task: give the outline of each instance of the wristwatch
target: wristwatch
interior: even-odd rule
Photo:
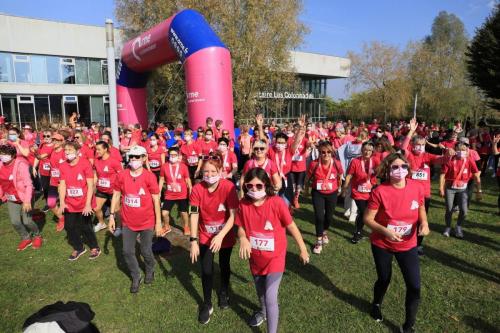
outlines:
[[[189,240],[191,242],[196,241],[199,239],[196,237],[190,237]]]

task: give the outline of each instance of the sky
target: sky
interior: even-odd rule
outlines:
[[[343,57],[350,51],[359,52],[365,42],[376,40],[404,48],[408,42],[420,40],[430,33],[433,20],[443,10],[458,16],[464,24],[469,37],[473,37],[476,28],[480,27],[493,8],[495,0],[344,0],[303,0],[303,10],[299,18],[311,30],[298,50]],[[111,18],[115,21],[113,0],[0,0],[0,11],[7,14],[82,24],[103,25],[106,18]],[[345,89],[346,80],[337,79],[328,81],[328,94],[335,99],[345,98],[350,94]]]

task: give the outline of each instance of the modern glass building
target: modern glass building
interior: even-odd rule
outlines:
[[[93,121],[109,125],[109,105],[105,31],[104,27],[58,22],[0,14],[0,112],[8,122],[24,125],[29,124],[36,128],[44,127],[52,123],[66,123],[73,112],[79,113],[80,120],[88,124]],[[325,119],[325,100],[328,79],[349,77],[350,59],[310,53],[291,51],[291,71],[297,74],[301,83],[299,91],[260,92],[259,96],[266,118],[275,119],[281,122],[296,118],[304,113],[314,120]],[[122,45],[121,30],[115,29],[115,55],[119,57]],[[272,100],[279,100],[282,107],[276,108]]]

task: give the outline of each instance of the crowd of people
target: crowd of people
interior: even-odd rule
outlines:
[[[431,180],[439,182],[439,194],[445,198],[444,237],[451,236],[452,213],[459,211],[458,221],[453,233],[458,238],[464,238],[463,227],[473,192],[481,199],[481,181],[492,168],[500,186],[499,146],[500,134],[481,122],[478,129],[469,125],[464,128],[460,122],[428,124],[414,120],[381,124],[375,119],[369,124],[344,121],[310,122],[303,116],[292,123],[266,125],[260,113],[252,126],[241,124],[233,134],[220,120],[206,119],[206,125],[192,130],[185,125],[170,126],[160,123],[143,130],[139,124],[120,126],[119,142],[114,145],[110,129],[93,122],[88,128],[74,116],[68,126],[57,124],[36,132],[28,124],[20,129],[10,124],[0,124],[0,197],[7,207],[11,223],[21,238],[17,250],[40,249],[44,243],[39,227],[34,221],[34,202],[41,197],[44,214],[50,210],[53,214],[58,232],[65,230],[71,251],[68,260],[75,261],[88,251],[92,261],[102,254],[95,234],[106,229],[116,237],[122,237],[123,257],[130,272],[131,282],[130,293],[138,293],[141,283],[153,284],[155,261],[151,246],[155,237],[164,237],[172,231],[172,209],[176,207],[181,223],[179,227],[190,242],[190,261],[200,261],[203,296],[198,318],[200,323],[207,324],[213,311],[212,300],[214,254],[219,254],[221,288],[218,294],[218,304],[221,309],[229,308],[230,262],[233,247],[239,242],[239,257],[249,261],[261,309],[252,316],[249,325],[258,326],[267,321],[268,332],[277,332],[279,316],[278,292],[285,268],[288,232],[299,246],[301,262],[309,263],[309,253],[293,217],[306,196],[311,196],[316,232],[312,252],[319,256],[329,242],[328,232],[333,225],[337,201],[342,198],[347,219],[354,223],[351,243],[356,244],[362,240],[364,224],[371,230],[370,241],[377,274],[371,314],[375,320],[382,321],[381,303],[391,280],[392,258],[396,258],[406,285],[406,319],[401,331],[413,332],[420,298],[420,273],[418,256],[424,254],[423,239],[429,232],[427,217],[431,195]],[[138,264],[135,247],[138,240],[145,265],[144,279]]]

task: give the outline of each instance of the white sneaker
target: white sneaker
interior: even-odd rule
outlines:
[[[94,226],[94,232],[96,233],[102,230],[107,228],[107,225],[104,223],[98,223],[98,224]]]
[[[356,221],[357,215],[358,214],[353,214],[349,216],[349,222],[354,223]]]
[[[322,244],[327,244],[329,243],[329,239],[326,233],[324,233],[322,239]]]
[[[312,251],[315,254],[320,254],[322,251],[322,242],[321,240],[317,240],[317,241]]]
[[[346,218],[350,216],[351,212],[351,210],[349,209],[347,209],[344,214],[344,215]]]
[[[446,237],[450,237],[450,234],[451,228],[447,227],[443,233],[444,236]]]

